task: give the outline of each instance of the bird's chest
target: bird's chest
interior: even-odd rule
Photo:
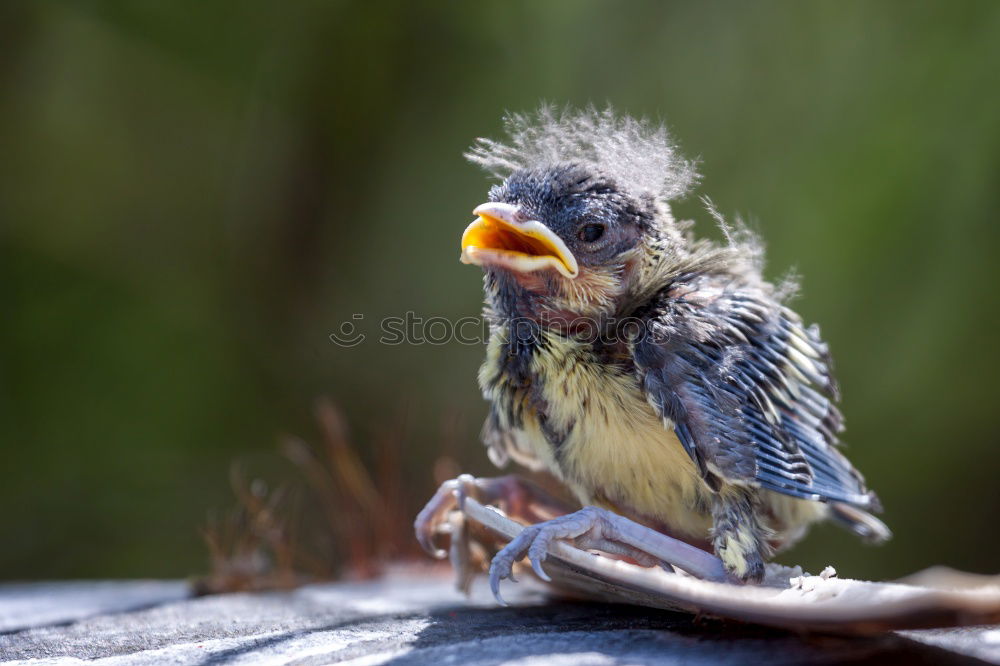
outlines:
[[[661,420],[644,398],[634,374],[627,365],[598,358],[588,344],[544,333],[529,360],[521,359],[508,366],[509,349],[502,340],[493,340],[479,378],[487,398],[492,401],[502,426],[514,435],[514,445],[532,456],[567,483],[584,503],[599,504],[664,520],[683,507],[685,512],[698,502],[701,484],[695,466],[676,438],[671,424]]]

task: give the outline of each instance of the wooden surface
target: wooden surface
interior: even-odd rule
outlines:
[[[93,661],[99,664],[211,664],[234,663],[319,664],[568,664],[575,666],[618,664],[724,664],[880,663],[927,664],[1000,663],[1000,626],[944,631],[914,631],[864,638],[799,635],[734,623],[697,619],[685,614],[627,606],[551,601],[529,582],[505,588],[511,608],[497,608],[479,580],[470,600],[455,592],[445,571],[403,570],[379,581],[308,586],[292,592],[221,595],[190,599],[182,582],[100,582],[16,584],[0,585],[0,656],[6,663],[67,664]]]

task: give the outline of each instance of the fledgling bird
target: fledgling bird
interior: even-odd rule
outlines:
[[[631,533],[623,517],[715,553],[731,579],[760,582],[768,555],[799,540],[812,522],[831,517],[871,542],[889,538],[888,528],[868,512],[881,510],[877,498],[837,446],[842,424],[828,350],[815,326],[805,327],[797,314],[783,304],[781,291],[762,277],[759,245],[745,234],[729,234],[725,245],[692,238],[688,224],[673,219],[668,202],[686,193],[698,177],[692,164],[680,157],[664,127],[605,111],[560,112],[544,107],[536,114],[507,116],[508,142],[480,139],[466,156],[499,179],[461,239],[462,261],[483,267],[490,338],[478,381],[491,409],[482,436],[494,463],[514,461],[553,473],[587,509],[533,527],[497,555],[490,570],[494,587],[526,553],[537,567],[551,539],[589,537],[588,543],[644,561],[670,562],[670,554]]]

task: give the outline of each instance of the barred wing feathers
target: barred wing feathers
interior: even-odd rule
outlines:
[[[641,313],[649,327],[632,342],[637,371],[646,397],[661,416],[671,421],[681,443],[699,466],[707,482],[717,488],[720,480],[757,486],[798,498],[847,504],[866,509],[880,510],[876,496],[866,488],[862,477],[838,449],[837,433],[842,430],[842,416],[834,403],[839,393],[831,372],[829,353],[816,327],[805,328],[797,314],[776,301],[764,288],[740,283],[735,279],[700,275],[676,282]]]

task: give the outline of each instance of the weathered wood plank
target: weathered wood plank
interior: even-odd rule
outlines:
[[[291,592],[182,598],[183,584],[138,582],[55,583],[0,586],[0,615],[9,627],[0,637],[0,659],[16,663],[34,659],[33,664],[68,664],[94,660],[99,664],[139,665],[170,662],[184,664],[248,663],[463,664],[544,663],[582,665],[669,663],[718,664],[754,663],[781,664],[873,660],[917,664],[968,663],[974,657],[1000,663],[1000,628],[984,628],[945,632],[910,632],[871,638],[806,637],[757,627],[698,619],[685,614],[631,606],[546,601],[540,586],[527,581],[510,589],[511,608],[497,608],[480,580],[469,601],[454,591],[445,570],[400,571],[381,581],[308,586]]]

